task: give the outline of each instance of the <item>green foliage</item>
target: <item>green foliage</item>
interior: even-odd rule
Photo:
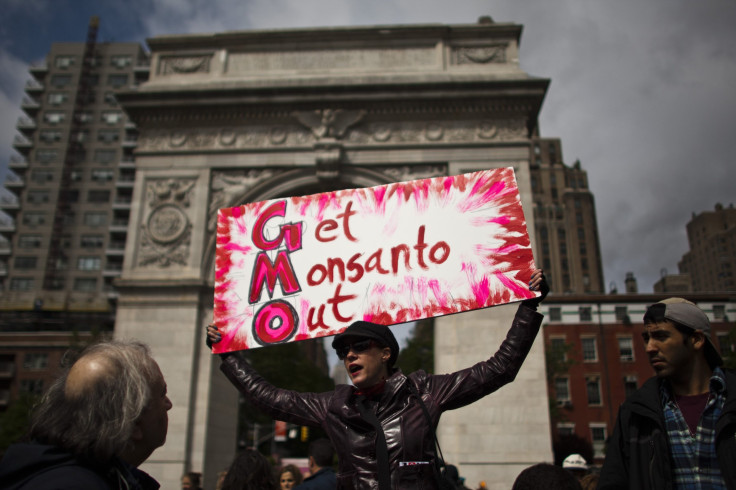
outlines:
[[[417,322],[411,333],[407,341],[407,346],[401,351],[396,365],[406,374],[422,369],[429,373],[434,373],[434,323],[432,319],[424,319]]]
[[[555,344],[547,344],[545,348],[545,358],[547,381],[549,387],[553,388],[555,378],[561,375],[568,373],[570,368],[577,363],[570,356],[573,346],[570,342],[561,344],[557,343]],[[549,410],[550,416],[553,421],[561,420],[566,418],[557,405],[553,392],[549,399]]]
[[[13,401],[5,412],[0,413],[0,458],[10,445],[22,439],[27,435],[29,428],[31,410],[37,401],[39,397],[24,392],[18,399]]]

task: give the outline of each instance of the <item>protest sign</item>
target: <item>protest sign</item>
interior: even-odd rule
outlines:
[[[214,318],[223,338],[214,347],[214,352],[225,352],[337,334],[355,321],[362,320],[388,325],[493,306],[536,296],[526,285],[534,269],[533,257],[513,168],[500,168],[480,172],[259,202],[218,210]]]

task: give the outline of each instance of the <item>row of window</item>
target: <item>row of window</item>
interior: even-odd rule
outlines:
[[[108,222],[108,212],[85,212],[83,218],[83,224],[92,227],[105,226]],[[51,219],[47,213],[43,212],[27,212],[23,214],[22,222],[24,225],[33,226],[44,225]],[[65,217],[65,224],[68,225],[73,223],[76,217],[74,213],[70,212]]]
[[[133,55],[112,55],[109,59],[109,66],[121,69],[131,65],[133,62]],[[54,62],[54,67],[62,69],[66,69],[77,64],[77,55],[56,55]],[[101,66],[105,63],[102,58],[98,56],[92,58],[91,63],[92,66]]]
[[[603,403],[600,376],[595,374],[589,374],[585,376],[586,388],[587,406],[601,406]],[[554,381],[555,399],[558,406],[570,406],[573,402],[569,387],[570,380],[569,376],[557,376]],[[628,375],[623,378],[625,393],[627,398],[638,389],[638,381],[636,375]]]
[[[57,89],[66,87],[72,85],[73,81],[73,74],[55,74],[50,77],[50,85]],[[116,88],[119,88],[127,85],[130,78],[129,74],[108,74],[106,81],[106,85]],[[100,81],[99,79],[99,75],[94,74],[88,76],[86,80],[85,80],[88,86],[98,85]]]
[[[598,362],[597,338],[593,335],[587,336],[582,335],[580,338],[582,353],[582,358],[583,362]],[[634,362],[634,349],[632,336],[621,336],[617,338],[619,356],[620,362]],[[566,343],[564,337],[550,337],[550,349],[554,352],[562,353],[562,359],[567,361],[566,350]]]
[[[45,111],[42,118],[45,123],[53,125],[60,124],[67,120],[67,113],[63,111]],[[124,117],[122,111],[104,111],[100,113],[100,121],[109,125],[114,125],[123,121]],[[92,112],[81,112],[76,116],[76,120],[81,123],[90,123],[94,121],[94,116]]]
[[[580,322],[593,322],[593,308],[590,306],[578,306],[578,317]],[[616,321],[623,322],[629,322],[630,318],[627,306],[615,306],[614,313]],[[552,322],[562,322],[562,307],[550,307],[548,311],[548,319]],[[717,320],[725,319],[726,315],[726,307],[722,304],[714,304],[712,308],[713,317]]]
[[[62,154],[56,149],[37,149],[35,152],[35,158],[38,163],[45,164],[57,162]],[[93,156],[93,160],[95,163],[106,164],[116,162],[118,158],[116,149],[96,149]],[[83,161],[86,157],[86,153],[83,149],[78,156],[78,161]],[[133,161],[132,155],[127,157],[123,157],[123,161]]]
[[[37,204],[48,203],[50,199],[50,191],[46,190],[29,190],[26,194],[26,202],[32,204]],[[110,201],[111,191],[107,190],[88,190],[86,202],[93,203],[109,203]],[[69,190],[65,192],[65,200],[70,203],[75,203],[79,202],[79,190]]]
[[[51,129],[45,129],[40,131],[39,132],[39,140],[48,144],[62,141],[63,130]],[[105,143],[112,143],[120,141],[121,133],[119,130],[105,129],[99,129],[97,132],[97,141]],[[72,138],[76,141],[82,143],[89,140],[89,130],[79,130],[72,135]],[[136,137],[129,135],[126,141],[135,141]]]
[[[97,169],[92,169],[90,173],[90,180],[94,182],[109,182],[115,179],[115,170],[107,168],[99,168]],[[55,171],[51,169],[34,169],[31,173],[30,180],[35,183],[41,184],[53,181],[55,176]],[[70,179],[73,181],[81,181],[84,176],[84,170],[78,169],[70,171]]]
[[[48,104],[56,106],[64,104],[70,101],[70,92],[64,91],[58,92],[49,92],[46,99]],[[104,92],[103,101],[108,104],[114,106],[118,105],[117,101],[113,92]],[[97,96],[94,90],[87,91],[87,94],[83,101],[86,104],[91,104],[95,102]]]
[[[589,428],[595,457],[600,458],[605,456],[604,450],[607,438],[607,425],[603,422],[591,422],[588,426]],[[564,422],[564,423],[557,423],[557,432],[561,435],[571,435],[575,433],[575,424],[573,423]]]
[[[9,288],[12,291],[32,291],[36,289],[36,285],[35,278],[27,277],[14,277],[10,279]],[[78,278],[75,278],[73,284],[73,290],[79,292],[93,292],[97,291],[98,283],[98,279],[95,277],[82,277]],[[63,284],[56,288],[59,289],[63,289]]]
[[[102,259],[96,256],[83,256],[77,258],[77,270],[86,271],[96,271],[101,269]],[[14,259],[14,267],[17,269],[36,269],[38,262],[38,257],[32,256],[16,256]]]
[[[18,237],[18,247],[21,249],[30,249],[41,248],[43,240],[41,235],[33,234],[23,234]],[[83,248],[100,248],[104,246],[104,236],[96,234],[86,234],[79,237],[79,246]],[[119,247],[124,246],[125,243],[111,242],[111,247]]]

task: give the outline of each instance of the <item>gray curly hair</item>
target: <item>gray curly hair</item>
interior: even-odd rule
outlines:
[[[111,340],[89,346],[71,363],[65,367],[61,375],[49,388],[35,408],[32,418],[30,435],[33,439],[62,448],[76,455],[102,462],[109,461],[112,457],[121,453],[130,443],[134,425],[151,399],[150,384],[159,371],[147,345],[135,340]],[[83,389],[70,392],[66,387],[70,371],[79,360],[92,357],[102,359],[106,369],[103,375],[93,377]]]

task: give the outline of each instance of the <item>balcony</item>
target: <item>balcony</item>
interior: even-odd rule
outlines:
[[[130,175],[126,174],[120,174],[116,182],[116,187],[121,188],[128,188],[132,189],[134,185],[135,181],[135,174]]]
[[[106,251],[106,256],[117,256],[121,257],[124,255],[125,247],[125,241],[111,241],[108,245]],[[110,265],[112,264],[107,264]]]
[[[13,220],[11,219],[0,219],[0,233],[14,233],[16,230],[15,224]]]
[[[28,168],[28,161],[25,157],[18,155],[12,155],[9,160],[8,167],[9,169],[14,170],[22,169],[24,170]]]
[[[34,65],[30,66],[29,71],[35,78],[39,79],[43,79],[48,72],[48,67],[45,62]]]
[[[128,224],[129,220],[128,218],[115,218],[112,222],[109,229],[112,232],[127,233]]]
[[[8,267],[6,262],[4,261],[0,261],[0,277],[6,277],[8,273]]]
[[[25,187],[25,183],[22,178],[12,173],[6,173],[5,187],[8,189],[21,189]]]
[[[21,103],[21,108],[29,113],[34,113],[40,109],[40,103],[36,100],[30,97],[24,97]]]
[[[25,91],[30,94],[37,93],[42,93],[44,90],[44,85],[35,79],[27,80],[25,87]]]
[[[123,269],[122,263],[107,263],[103,271],[103,277],[119,277],[122,273],[122,267]]]
[[[16,128],[24,134],[32,133],[37,127],[36,122],[31,118],[24,116],[18,118],[16,125]]]
[[[127,136],[122,142],[122,147],[125,148],[133,148],[137,147],[137,136]]]
[[[131,206],[132,201],[132,197],[128,196],[117,196],[114,200],[112,205],[113,209],[124,210],[126,209],[129,210]]]
[[[21,135],[16,135],[12,143],[14,148],[20,152],[27,151],[33,148],[33,142],[27,138]]]
[[[13,195],[9,195],[10,193],[0,194],[0,210],[12,215],[20,210],[20,206],[19,201],[17,197]]]
[[[135,161],[134,157],[130,156],[126,156],[124,155],[122,159],[119,161],[118,166],[121,169],[135,169],[136,167]]]
[[[0,256],[9,256],[12,252],[11,246],[9,241],[5,239],[0,239]]]
[[[15,362],[5,361],[7,362],[0,362],[0,379],[10,379],[14,377],[15,371]]]

